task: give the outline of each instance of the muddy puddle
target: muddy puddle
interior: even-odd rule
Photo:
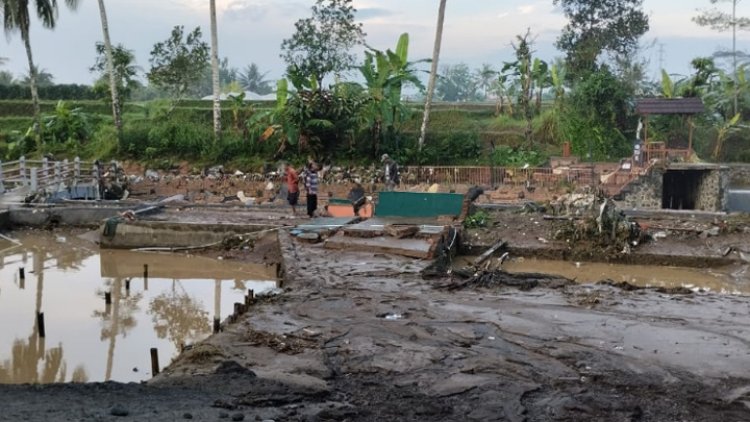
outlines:
[[[151,377],[150,348],[157,348],[161,367],[166,366],[182,347],[211,335],[214,318],[225,319],[233,310],[233,303],[242,302],[248,289],[260,292],[277,287],[276,267],[215,260],[202,257],[122,251],[99,251],[96,245],[72,235],[21,232],[12,234],[20,243],[0,242],[0,371],[0,383],[34,383],[100,381],[141,381]],[[40,335],[39,313],[43,313],[44,339]],[[148,278],[144,279],[144,264],[148,266]],[[24,267],[25,279],[20,278],[20,267]],[[104,302],[107,295],[111,298],[109,306]]]
[[[534,272],[561,276],[575,280],[582,283],[590,283],[608,279],[617,282],[627,282],[634,285],[644,287],[683,287],[696,291],[701,289],[705,291],[726,294],[735,294],[750,295],[750,276],[745,268],[698,269],[692,268],[642,265],[640,266],[582,262],[574,262],[520,258],[505,261],[502,266],[504,270],[515,273]]]

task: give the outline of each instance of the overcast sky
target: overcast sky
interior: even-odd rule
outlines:
[[[502,62],[512,60],[511,39],[530,28],[536,39],[536,55],[548,61],[562,55],[552,46],[567,19],[552,6],[552,0],[448,0],[441,58],[441,64],[468,63],[472,68],[488,62],[500,68]],[[278,54],[281,41],[293,33],[295,20],[309,15],[313,0],[216,0],[219,11],[219,55],[228,58],[231,66],[241,68],[254,61],[273,80],[283,75],[284,65]],[[691,21],[697,9],[711,6],[709,0],[644,0],[644,8],[650,17],[651,30],[643,38],[644,44],[658,40],[656,46],[643,52],[651,64],[651,74],[657,76],[661,56],[664,66],[670,73],[688,74],[690,59],[709,55],[718,48],[731,46],[731,33],[718,33],[699,27]],[[149,53],[154,43],[166,39],[174,25],[201,26],[208,42],[209,0],[106,0],[112,43],[121,43],[135,52],[138,64],[147,71]],[[42,28],[35,20],[32,24],[31,41],[36,63],[53,74],[57,83],[91,83],[94,77],[87,69],[94,63],[94,43],[102,38],[97,1],[82,0],[78,11],[72,12],[61,6],[58,27],[53,31]],[[411,38],[410,59],[430,58],[434,37],[438,0],[355,0],[359,20],[363,21],[368,44],[380,49],[393,48],[400,33],[408,32]],[[10,59],[4,68],[20,76],[27,68],[24,49],[19,36],[15,34],[0,43],[0,56]],[[738,35],[738,50],[750,51],[750,31]],[[750,0],[738,4],[738,16],[750,16]],[[719,4],[729,10],[729,4]]]

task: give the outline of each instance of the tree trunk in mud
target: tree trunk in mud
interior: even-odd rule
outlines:
[[[107,72],[109,76],[110,89],[111,93],[112,109],[114,122],[117,132],[118,139],[122,139],[122,122],[119,98],[117,86],[117,79],[114,68],[114,61],[112,51],[112,47],[109,34],[108,22],[104,2],[104,0],[98,0],[106,55],[107,57]]]
[[[441,0],[439,8],[437,28],[432,60],[431,71],[427,91],[425,103],[425,107],[418,145],[418,148],[421,153],[425,141],[432,100],[435,88],[442,37],[444,18],[445,16],[446,0]]]

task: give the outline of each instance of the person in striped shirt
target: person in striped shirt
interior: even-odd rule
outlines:
[[[318,182],[319,184],[318,175],[318,168],[316,163],[312,162],[309,163],[305,178],[305,186],[307,193],[307,214],[311,219],[315,214],[317,208]]]

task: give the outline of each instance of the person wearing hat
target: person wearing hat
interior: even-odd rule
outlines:
[[[381,161],[384,166],[384,175],[385,191],[392,191],[399,182],[399,175],[398,166],[394,160],[390,158],[388,154],[382,154]]]

